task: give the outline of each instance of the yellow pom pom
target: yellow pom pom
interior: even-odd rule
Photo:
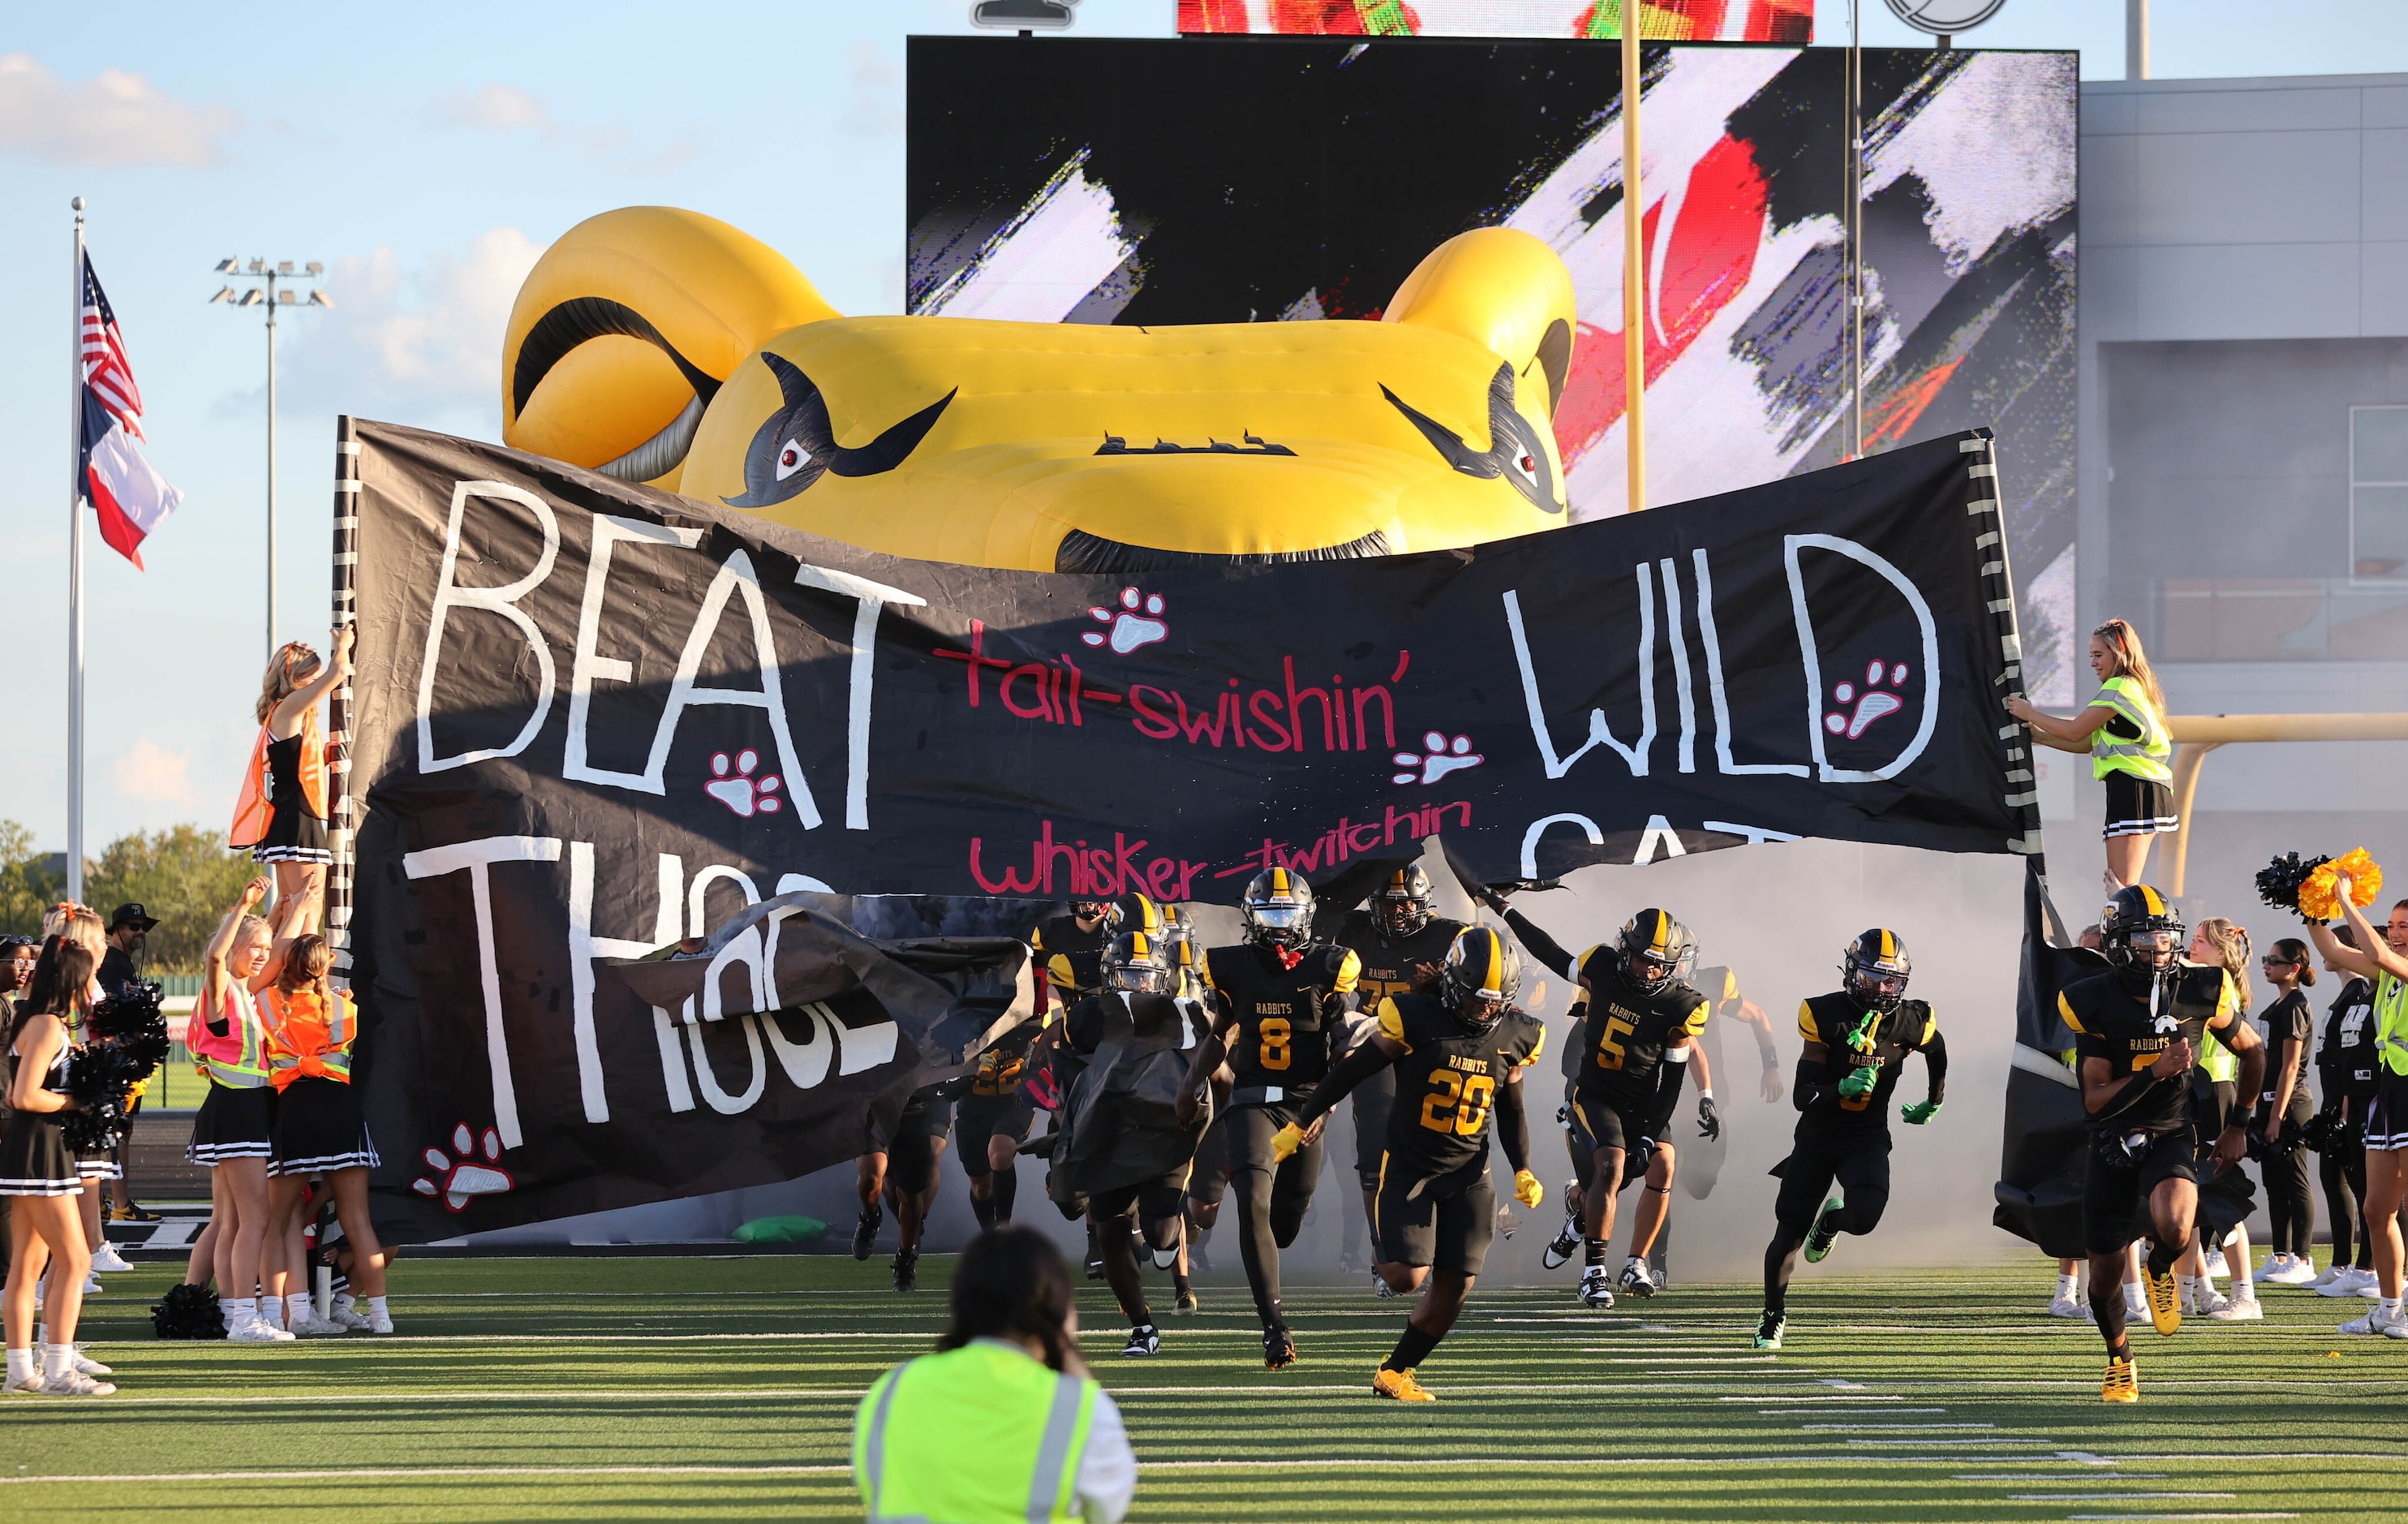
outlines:
[[[2361,908],[2372,903],[2382,887],[2382,871],[2366,850],[2360,847],[2315,868],[2300,886],[2298,905],[2302,915],[2315,921],[2329,921],[2341,915],[2337,881],[2345,874],[2351,881],[2350,902]]]

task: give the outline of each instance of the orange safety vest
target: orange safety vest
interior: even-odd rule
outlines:
[[[265,839],[272,820],[271,784],[267,755],[270,740],[266,726],[262,725],[242,780],[228,839],[229,848],[251,848]],[[299,764],[304,802],[311,813],[322,819],[327,815],[326,763],[332,749],[324,740],[314,705],[303,714],[300,730]]]
[[[259,995],[265,1020],[271,1082],[280,1093],[303,1075],[330,1078],[348,1085],[351,1078],[350,1048],[356,1032],[356,1008],[349,991],[337,991],[336,1010],[330,1017],[313,986],[293,993],[272,985]]]

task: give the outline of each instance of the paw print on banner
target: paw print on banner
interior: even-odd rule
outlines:
[[[515,1186],[512,1175],[495,1166],[504,1150],[497,1130],[488,1127],[480,1137],[464,1122],[453,1129],[451,1154],[432,1146],[422,1151],[430,1173],[411,1181],[412,1191],[429,1198],[440,1197],[451,1212],[458,1213],[475,1197],[504,1193]]]
[[[757,753],[747,748],[737,755],[732,770],[728,754],[717,753],[710,759],[714,778],[703,784],[704,791],[741,817],[778,812],[782,804],[777,795],[782,784],[775,774],[754,778],[759,760]]]
[[[1146,645],[1166,640],[1168,626],[1161,617],[1167,608],[1162,595],[1144,595],[1140,588],[1129,586],[1121,590],[1118,611],[1100,607],[1090,608],[1090,617],[1110,626],[1109,632],[1085,632],[1080,639],[1090,647],[1109,646],[1114,654],[1125,655]]]
[[[1828,732],[1857,740],[1876,722],[1905,708],[1903,699],[1893,689],[1903,689],[1911,669],[1903,663],[1890,666],[1878,659],[1869,662],[1861,692],[1856,684],[1843,681],[1836,684],[1832,695],[1836,705],[1855,704],[1853,712],[1844,714],[1836,710],[1826,713],[1823,723]]]
[[[1395,766],[1402,769],[1392,776],[1392,783],[1401,784],[1418,783],[1426,786],[1453,772],[1480,765],[1485,758],[1470,752],[1471,741],[1468,735],[1457,735],[1451,740],[1440,731],[1430,731],[1424,738],[1426,751],[1422,754],[1399,752],[1393,755]]]

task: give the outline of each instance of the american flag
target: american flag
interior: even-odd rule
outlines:
[[[84,264],[81,316],[80,459],[83,490],[94,508],[103,539],[140,568],[143,565],[139,548],[144,539],[180,501],[181,494],[150,467],[141,447],[141,398],[115,317],[87,255]]]
[[[140,424],[142,402],[116,318],[88,257],[84,263],[83,302],[81,314],[82,361],[86,382],[107,412],[117,420],[135,439],[144,438]]]

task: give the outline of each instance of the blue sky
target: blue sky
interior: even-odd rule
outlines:
[[[279,381],[283,584],[278,637],[323,640],[325,522],[333,416],[339,411],[497,439],[499,333],[520,279],[544,244],[580,219],[617,205],[666,201],[741,225],[789,254],[841,311],[896,311],[902,290],[904,37],[967,30],[968,0],[788,4],[354,7],[280,14],[266,23],[188,6],[94,4],[14,13],[0,56],[0,564],[8,581],[9,742],[0,749],[0,815],[31,825],[46,846],[64,844],[69,197],[89,198],[93,257],[121,319],[145,395],[151,459],[188,496],[148,546],[141,574],[88,537],[88,851],[124,831],[191,820],[220,827],[252,729],[248,712],[265,652],[263,339],[259,313],[206,305],[223,255],[324,261],[335,309],[283,319]],[[2155,73],[2161,78],[2408,71],[2408,8],[2392,0],[2341,0],[2315,8],[2315,23],[2263,39],[2263,0],[2156,0]],[[1968,43],[2080,49],[2086,78],[2122,77],[2124,7],[2114,0],[2014,0]],[[1081,34],[1168,35],[1172,0],[1084,0]],[[1866,0],[1868,44],[1918,46],[1923,40]],[[1820,37],[1845,41],[1846,9],[1824,0]]]

